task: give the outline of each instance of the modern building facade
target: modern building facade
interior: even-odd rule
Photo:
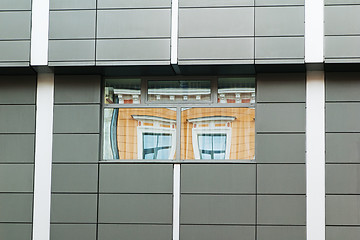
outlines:
[[[359,156],[360,82],[360,0],[43,0],[0,0],[0,240],[135,240],[139,239],[156,240],[239,240],[356,240],[360,238],[360,160]]]

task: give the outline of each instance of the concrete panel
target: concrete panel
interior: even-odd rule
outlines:
[[[168,224],[172,224],[172,195],[168,194],[119,194],[100,194],[99,203],[99,223],[145,223]]]
[[[275,196],[263,196],[257,195],[257,220],[258,224],[281,225],[306,225],[306,200],[305,196],[279,195]]]
[[[253,36],[254,32],[254,8],[245,7],[247,8],[206,8],[202,9],[196,8],[184,9],[180,9],[179,14],[179,37],[221,37],[230,36],[234,37],[239,36]]]
[[[331,73],[331,72],[326,74],[326,101],[360,101],[360,98],[358,90],[360,87],[360,74],[353,72],[341,72]]]
[[[95,61],[95,40],[49,40],[49,61]]]
[[[33,169],[34,168],[33,164],[2,164],[0,168],[0,192],[33,192]]]
[[[179,59],[184,60],[209,59],[254,59],[254,42],[253,38],[196,38],[194,39],[179,39]]]
[[[181,192],[184,193],[230,193],[246,193],[248,194],[255,193],[256,171],[256,166],[248,164],[193,164],[183,164],[181,167]]]
[[[326,227],[326,239],[329,240],[340,240],[338,239],[345,240],[354,240],[359,238],[360,234],[360,227]]]
[[[32,76],[0,76],[0,104],[35,104],[36,82],[36,77]]]
[[[96,223],[97,219],[97,194],[52,194],[51,199],[51,223]]]
[[[0,163],[34,163],[34,148],[35,136],[31,134],[24,134],[26,135],[18,134],[0,134]]]
[[[256,108],[256,131],[259,132],[305,132],[305,104],[299,103],[273,103],[269,104],[257,104]]]
[[[163,60],[170,61],[170,39],[118,39],[116,40],[97,40],[97,61],[106,60]]]
[[[286,59],[292,58],[292,59],[296,58],[303,59],[305,54],[304,49],[304,37],[256,37],[255,40],[255,55],[256,59],[284,59],[284,64]],[[281,64],[281,61],[277,62]]]
[[[360,40],[360,36],[329,36],[325,37],[325,57],[328,58],[351,58],[360,57],[360,45],[358,44]]]
[[[51,224],[50,233],[50,240],[62,240],[66,239],[70,240],[74,239],[79,240],[96,240],[96,224]]]
[[[35,106],[27,105],[0,105],[0,133],[35,133]]]
[[[255,196],[243,195],[186,195],[182,194],[180,202],[180,223],[183,224],[255,224]]]
[[[326,133],[326,163],[360,163],[360,134],[356,133]]]
[[[255,10],[255,36],[290,36],[297,35],[297,36],[305,34],[304,14],[304,7],[257,7]],[[286,21],[283,20],[286,19]]]
[[[138,0],[128,1],[108,0],[98,0],[98,4],[97,6],[99,9],[104,8],[162,8],[167,7],[167,8],[171,7],[171,0],[150,0],[152,1],[146,0]]]
[[[152,165],[144,164],[129,165],[119,164],[101,164],[100,169],[99,192],[104,193],[172,193],[173,165],[168,164],[164,165],[160,164],[150,164]]]
[[[305,4],[305,0],[255,0],[255,6],[265,6],[282,5],[286,5],[284,6],[291,5],[303,5]]]
[[[257,228],[257,240],[290,240],[288,239],[295,240],[306,240],[306,227],[298,226],[260,226],[258,227]]]
[[[97,192],[98,168],[97,164],[90,165],[86,164],[54,164],[52,170],[52,192]]]
[[[180,0],[179,2],[179,6],[182,7],[228,7],[241,6],[253,6],[254,4],[254,0],[225,0],[221,1],[215,0]]]
[[[284,74],[257,74],[257,103],[264,102],[305,102],[306,98],[305,93],[306,89],[305,82],[305,74],[300,73],[298,74],[291,74],[288,73]]]
[[[30,0],[19,0],[13,1],[15,0],[1,0],[0,3],[0,9],[5,10],[31,10],[31,5],[32,1]]]
[[[172,225],[144,225],[138,224],[134,225],[126,224],[117,225],[113,224],[99,224],[98,231],[98,240],[112,240],[116,239],[127,240],[143,239],[154,240],[168,240],[172,238]]]
[[[54,105],[54,133],[99,133],[100,109],[99,105]]]
[[[0,61],[5,61],[9,62],[18,61],[29,61],[30,51],[30,41],[28,40],[26,41],[1,41],[0,44],[0,53],[1,51],[0,57]]]
[[[257,164],[257,193],[260,194],[306,194],[306,175],[305,164],[293,164],[289,165],[283,164],[275,164],[267,165]]]
[[[360,194],[360,165],[356,164],[335,164],[337,165],[330,164],[326,164],[326,194]]]
[[[32,225],[30,224],[17,224],[1,223],[0,226],[0,235],[2,239],[7,240],[22,240],[31,239],[32,231]]]
[[[326,198],[326,225],[360,225],[360,196],[348,195],[347,196],[341,195],[335,196],[328,195]]]
[[[255,147],[256,155],[255,153],[257,163],[305,163],[305,134],[257,134],[256,137]]]
[[[51,0],[50,3],[50,10],[54,10],[73,9],[96,9],[96,0],[75,0],[77,1],[71,0]]]
[[[140,38],[144,37],[148,38],[153,37],[170,37],[170,21],[171,23],[170,9],[140,9],[136,10],[99,10],[97,14],[97,38]]]
[[[325,19],[326,19],[324,27],[325,27],[325,35],[349,35],[360,34],[360,24],[355,24],[360,22],[360,15],[359,17],[360,6],[350,5],[352,6],[329,6],[325,7]]]
[[[255,240],[255,227],[249,226],[230,226],[210,225],[212,226],[206,225],[182,225],[180,228],[180,240],[200,240],[198,239],[215,240],[223,239],[230,240],[239,240],[240,235],[242,240]]]
[[[53,139],[53,162],[58,163],[58,162],[77,163],[81,162],[82,163],[86,162],[93,163],[97,163],[99,160],[99,134],[54,134]]]
[[[97,75],[82,75],[78,76],[55,76],[55,87],[54,100],[55,104],[64,103],[100,103],[101,83],[101,77]]]
[[[359,123],[360,117],[360,103],[326,103],[326,132],[360,132],[360,127]]]
[[[32,223],[32,211],[33,203],[32,205],[33,198],[33,194],[0,194],[0,222],[5,222],[10,223],[19,222],[26,223],[24,222]]]
[[[30,32],[31,12],[29,11],[22,11],[18,12],[0,12],[0,38],[1,40],[30,39]]]

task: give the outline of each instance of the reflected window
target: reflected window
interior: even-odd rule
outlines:
[[[200,159],[225,159],[226,147],[226,138],[227,138],[226,134],[198,134],[198,146],[200,155]]]
[[[255,83],[254,78],[219,78],[218,83],[218,103],[240,103],[255,104]]]
[[[151,133],[144,133],[143,136],[143,159],[169,159],[172,146],[171,145],[171,138],[172,138],[171,134]]]
[[[105,92],[104,96],[106,105],[107,104],[140,104],[141,102],[140,98],[141,92],[141,80],[139,79],[107,79],[105,83]]]

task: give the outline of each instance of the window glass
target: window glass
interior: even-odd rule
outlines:
[[[218,103],[244,103],[255,104],[255,83],[254,78],[219,78],[218,83]]]
[[[150,80],[148,83],[148,101],[159,102],[193,102],[210,101],[211,90],[210,88],[211,84],[210,80],[183,80],[161,81],[155,81]]]
[[[105,93],[104,95],[106,104],[139,104],[141,101],[141,80],[139,79],[107,79],[105,82]]]

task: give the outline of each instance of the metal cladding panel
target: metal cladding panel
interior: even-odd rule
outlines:
[[[360,36],[326,36],[325,39],[325,55],[326,59],[339,58],[344,58],[342,59],[351,58],[360,58],[360,45],[358,44],[360,40]]]
[[[224,7],[243,6],[254,6],[254,0],[221,0],[223,1],[215,0],[179,0],[179,6],[182,7]]]
[[[15,41],[11,41],[9,40],[7,41],[0,41],[0,53],[1,51],[0,58],[0,62],[11,62],[13,66],[16,66],[17,62],[28,62],[30,58],[30,40]]]
[[[305,240],[306,238],[306,227],[302,226],[258,226],[257,229],[257,240],[279,240],[279,239],[283,240],[287,239],[296,240]]]
[[[49,40],[49,61],[54,62],[58,61],[59,62],[63,61],[64,62],[72,62],[76,61],[81,62],[88,61],[95,61],[95,40]]]
[[[359,123],[360,117],[360,103],[356,103],[352,102],[353,103],[326,103],[326,132],[360,132],[360,127]]]
[[[31,224],[7,223],[0,223],[0,237],[1,235],[2,239],[11,240],[28,239],[31,239],[32,231],[32,226]]]
[[[305,4],[305,0],[255,0],[255,6],[264,6],[281,5],[303,5]]]
[[[97,223],[97,194],[51,194],[51,223]]]
[[[358,133],[326,133],[326,163],[360,163],[360,150],[359,152],[360,134]]]
[[[331,73],[331,72],[326,74],[326,101],[342,102],[345,101],[360,101],[360,97],[358,89],[360,88],[360,74],[355,72],[341,72]]]
[[[15,0],[17,1],[11,0],[1,0],[0,3],[0,9],[3,10],[31,10],[31,5],[32,1],[30,0]]]
[[[326,195],[326,225],[346,225],[351,226],[355,225],[360,226],[360,196],[356,195]]]
[[[97,13],[97,38],[154,38],[165,37],[170,38],[170,26],[171,18],[169,9],[145,9],[127,10],[121,9],[123,10],[99,10]]]
[[[36,78],[32,76],[0,76],[0,104],[35,104],[36,82]],[[16,94],[13,93],[16,92]]]
[[[50,233],[50,240],[62,240],[67,239],[86,240],[96,240],[96,224],[51,224]]]
[[[302,59],[302,62],[305,54],[304,47],[305,49],[304,42],[304,37],[257,37],[255,40],[255,59],[267,59],[272,60],[276,59],[279,61],[275,62],[279,64],[283,63],[287,63],[286,59]]]
[[[360,5],[356,6],[357,5],[350,5],[348,6],[345,5],[341,6],[329,6],[325,7],[325,19],[326,19],[324,27],[325,27],[325,35],[351,35],[360,34],[360,17],[359,13],[360,9]]]
[[[351,240],[358,239],[358,238],[360,235],[360,227],[354,227],[330,226],[332,227],[328,226],[330,227],[326,227],[326,239],[329,240],[340,240],[338,239],[347,240]]]
[[[167,8],[171,7],[171,0],[150,0],[152,1],[146,0],[125,1],[111,0],[98,0],[98,8],[148,8]]]
[[[73,9],[95,9],[96,7],[96,1],[98,0],[75,0],[77,1],[71,0],[50,0],[50,10],[54,10]]]
[[[34,168],[33,164],[2,164],[0,168],[0,192],[33,192],[33,168]]]
[[[35,106],[31,105],[0,105],[0,133],[35,133]]]
[[[326,167],[326,194],[360,194],[360,165],[356,164],[327,164]]]
[[[30,32],[31,12],[29,11],[22,11],[14,12],[16,11],[13,11],[9,12],[0,12],[0,39],[3,40],[25,40],[30,39]],[[1,7],[0,10],[2,10]]]
[[[13,223],[31,223],[32,221],[33,194],[23,194],[15,193],[17,194],[2,193],[0,196],[0,222]]]
[[[34,150],[35,136],[32,134],[0,134],[0,163],[34,163]]]
[[[192,193],[225,194],[230,193],[237,194],[241,193],[244,194],[254,194],[256,190],[255,181],[256,183],[256,166],[252,164],[196,164],[198,165],[190,164],[183,164],[181,167],[181,193]]]
[[[98,172],[98,164],[53,164],[52,173],[52,185],[51,189],[53,193],[60,192],[76,192],[78,193],[83,192],[87,193],[92,192],[97,192]]]
[[[134,225],[128,224],[118,224],[120,225],[112,224],[98,224],[98,240],[111,240],[115,239],[128,240],[140,239],[157,240],[168,240],[172,238],[172,225],[155,225],[145,224],[147,225],[139,224]]]
[[[224,239],[229,240],[238,240],[240,235],[242,240],[255,240],[255,226],[237,226],[215,225],[182,225],[180,228],[180,240],[197,240],[201,239],[212,240]]]

